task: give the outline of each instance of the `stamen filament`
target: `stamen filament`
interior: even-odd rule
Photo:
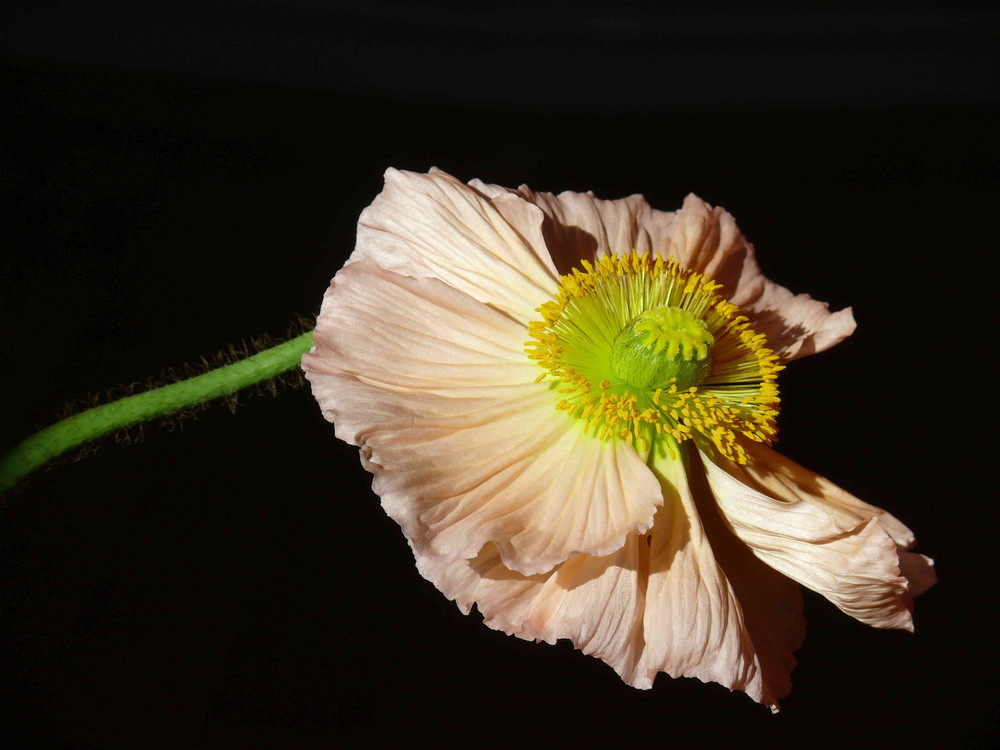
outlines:
[[[717,293],[721,286],[702,275],[680,267],[676,261],[634,253],[606,255],[563,276],[557,296],[537,309],[542,318],[528,326],[533,340],[525,344],[525,351],[554,382],[551,387],[562,396],[557,408],[580,420],[584,429],[603,439],[616,438],[628,441],[642,452],[663,439],[680,442],[700,433],[713,442],[722,454],[741,462],[747,459],[738,437],[769,443],[776,433],[775,421],[779,402],[776,377],[782,366],[762,335],[754,331],[740,309]]]

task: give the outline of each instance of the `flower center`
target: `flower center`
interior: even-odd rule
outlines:
[[[595,264],[583,260],[580,267],[563,276],[556,296],[537,309],[543,319],[530,323],[526,354],[542,368],[537,382],[547,381],[561,397],[556,408],[579,420],[583,428],[600,439],[623,438],[643,452],[655,448],[671,453],[676,444],[689,439],[704,439],[714,444],[722,454],[741,463],[747,461],[741,438],[770,443],[776,432],[775,421],[778,411],[777,372],[783,369],[761,335],[752,330],[738,308],[716,292],[722,287],[700,274],[681,268],[674,260],[633,253],[601,257]]]
[[[679,307],[660,306],[642,313],[631,321],[615,338],[611,356],[611,370],[624,382],[639,389],[664,388],[675,382],[680,390],[696,385],[709,367],[709,351],[715,341],[704,320]]]

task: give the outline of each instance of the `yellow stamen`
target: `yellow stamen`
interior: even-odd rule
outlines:
[[[779,400],[776,378],[782,367],[763,336],[753,330],[739,308],[717,293],[721,286],[701,274],[681,268],[676,261],[634,253],[601,256],[596,262],[581,261],[581,267],[563,276],[555,297],[538,308],[541,319],[528,325],[532,340],[525,344],[526,355],[537,362],[542,371],[537,383],[548,377],[562,398],[556,408],[580,420],[585,429],[603,440],[614,437],[628,441],[643,451],[665,434],[680,442],[699,434],[714,443],[723,455],[743,463],[747,459],[739,438],[768,443],[775,437]]]

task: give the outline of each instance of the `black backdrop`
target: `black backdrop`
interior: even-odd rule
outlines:
[[[137,445],[103,444],[95,454],[36,476],[0,508],[3,568],[0,617],[3,731],[36,747],[333,747],[428,742],[433,746],[771,745],[988,747],[995,738],[995,494],[984,481],[993,459],[992,335],[998,150],[994,15],[918,4],[889,13],[716,13],[659,14],[630,3],[616,11],[585,3],[572,12],[373,2],[344,9],[316,2],[217,2],[140,11],[111,3],[24,8],[8,18],[4,69],[2,344],[3,449],[53,418],[66,402],[197,359],[247,335],[282,332],[296,314],[314,314],[329,279],[351,251],[357,214],[377,195],[386,166],[423,171],[436,165],[460,177],[547,190],[589,190],[608,198],[641,191],[657,208],[674,209],[691,190],[734,213],[772,279],[856,313],[860,330],[848,342],[784,372],[779,450],[902,518],[937,562],[942,583],[917,602],[915,635],[859,626],[816,595],[806,598],[809,633],[780,716],[718,686],[661,677],[648,693],[625,687],[607,667],[569,647],[530,644],[489,630],[457,609],[417,575],[400,530],[382,513],[354,449],[337,442],[306,389],[246,400],[236,415],[216,408],[174,430],[150,427]]]

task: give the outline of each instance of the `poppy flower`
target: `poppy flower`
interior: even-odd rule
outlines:
[[[340,438],[358,447],[385,510],[403,528],[422,574],[467,613],[476,605],[491,628],[552,644],[562,637],[611,666],[630,685],[648,689],[659,672],[721,683],[777,710],[805,633],[799,583],[821,594],[852,617],[876,627],[912,629],[912,597],[935,582],[931,560],[910,551],[915,537],[901,522],[773,451],[779,405],[778,374],[790,360],[825,350],[854,332],[853,316],[766,280],[731,215],[691,195],[677,212],[654,211],[640,195],[612,201],[577,193],[549,194],[458,180],[436,169],[425,175],[388,170],[383,191],[360,216],[356,249],[326,292],[310,352],[302,360],[315,397]]]

